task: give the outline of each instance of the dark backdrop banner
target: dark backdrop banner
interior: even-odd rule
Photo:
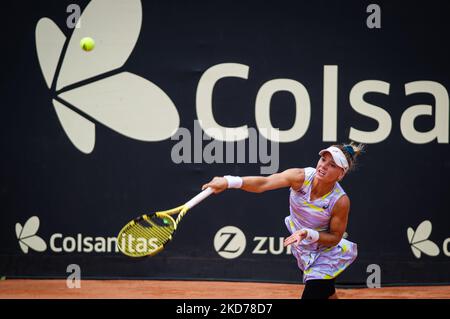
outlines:
[[[358,244],[359,255],[353,265],[338,277],[338,284],[364,285],[380,277],[381,284],[450,283],[450,218],[448,203],[450,194],[449,109],[450,46],[448,39],[448,2],[374,1],[182,1],[54,0],[4,3],[0,30],[2,37],[1,73],[0,242],[0,276],[66,278],[69,264],[80,265],[82,278],[152,278],[292,282],[301,282],[301,274],[291,253],[281,243],[288,233],[283,220],[289,213],[288,188],[257,194],[233,190],[208,198],[185,216],[173,240],[163,252],[152,258],[132,259],[118,253],[114,240],[124,223],[142,213],[176,207],[200,192],[201,186],[216,175],[266,175],[294,167],[316,167],[319,150],[332,144],[353,141],[367,144],[367,152],[361,157],[358,169],[341,182],[352,202],[346,238]],[[79,48],[82,37],[93,37],[96,46],[90,53]]]

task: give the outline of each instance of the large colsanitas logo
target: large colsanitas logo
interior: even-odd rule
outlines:
[[[36,27],[36,45],[39,62],[47,85],[54,93],[53,105],[63,129],[76,148],[85,153],[91,153],[95,144],[95,122],[100,123],[127,137],[144,141],[160,141],[170,137],[179,129],[180,118],[174,103],[164,91],[153,83],[137,75],[121,70],[131,53],[139,37],[142,21],[142,8],[140,0],[92,0],[85,9],[81,17],[83,27],[75,29],[69,40],[50,18],[41,18]],[[293,79],[279,78],[266,81],[257,92],[254,107],[255,121],[261,135],[273,142],[288,143],[301,139],[310,127],[311,105],[308,89],[301,83]],[[446,88],[436,81],[421,80],[404,83],[403,93],[406,97],[415,94],[430,94],[434,99],[435,105],[414,105],[405,109],[399,121],[401,133],[408,142],[416,144],[430,143],[435,140],[439,143],[449,144],[449,97]],[[203,74],[198,82],[196,94],[196,114],[202,128],[208,136],[220,141],[235,142],[248,139],[249,129],[247,125],[236,127],[225,127],[216,121],[213,111],[213,92],[217,83],[223,78],[236,78],[248,80],[250,67],[240,63],[221,63],[210,67]],[[388,138],[393,128],[393,119],[387,110],[364,100],[366,94],[373,93],[390,95],[390,82],[378,80],[365,80],[354,84],[349,93],[349,102],[354,111],[377,122],[377,128],[372,131],[364,131],[350,126],[348,139],[364,143],[379,143]],[[323,65],[323,119],[322,141],[327,142],[336,142],[338,134],[338,65]],[[271,117],[271,100],[275,94],[282,91],[290,93],[294,97],[296,113],[292,128],[281,130],[273,127]],[[414,126],[415,119],[426,116],[433,117],[434,125],[430,131],[417,131]],[[87,35],[96,39],[97,45],[93,51],[87,53],[79,48],[79,41]]]

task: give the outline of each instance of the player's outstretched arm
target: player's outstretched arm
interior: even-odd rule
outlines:
[[[260,193],[271,190],[287,187],[292,187],[297,190],[304,183],[304,169],[300,168],[291,168],[293,169],[288,169],[280,173],[273,174],[269,176],[248,176],[242,177],[242,184],[239,188],[248,192]],[[221,192],[230,187],[227,179],[223,177],[214,177],[209,183],[202,185],[202,190],[210,186],[216,194]]]

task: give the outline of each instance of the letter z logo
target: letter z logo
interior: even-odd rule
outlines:
[[[220,252],[235,253],[239,250],[239,247],[238,247],[234,250],[227,250],[227,248],[232,240],[235,238],[237,234],[235,233],[229,233],[223,232],[219,235],[222,236],[228,236],[228,237],[221,247],[217,250]]]
[[[214,246],[217,253],[224,258],[228,259],[232,259],[236,258],[242,254],[245,249],[246,245],[246,238],[243,232],[239,228],[232,226],[227,226],[220,229],[216,234],[214,240]]]

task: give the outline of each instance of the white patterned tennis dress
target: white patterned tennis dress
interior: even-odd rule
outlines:
[[[310,196],[312,183],[317,169],[308,166],[305,170],[305,180],[300,190],[296,191],[290,188],[290,215],[285,218],[285,223],[291,234],[298,230],[305,228],[313,229],[319,232],[329,230],[329,224],[332,210],[334,205],[341,196],[345,195],[344,189],[337,182],[334,188],[327,194],[320,198],[311,201]],[[355,259],[357,255],[357,244],[342,238],[338,245],[331,247],[327,247],[323,246],[318,243],[308,244],[300,243],[297,247],[295,244],[291,245],[292,253],[297,260],[298,267],[303,271],[303,282],[313,279],[331,279],[336,277],[350,265]]]

